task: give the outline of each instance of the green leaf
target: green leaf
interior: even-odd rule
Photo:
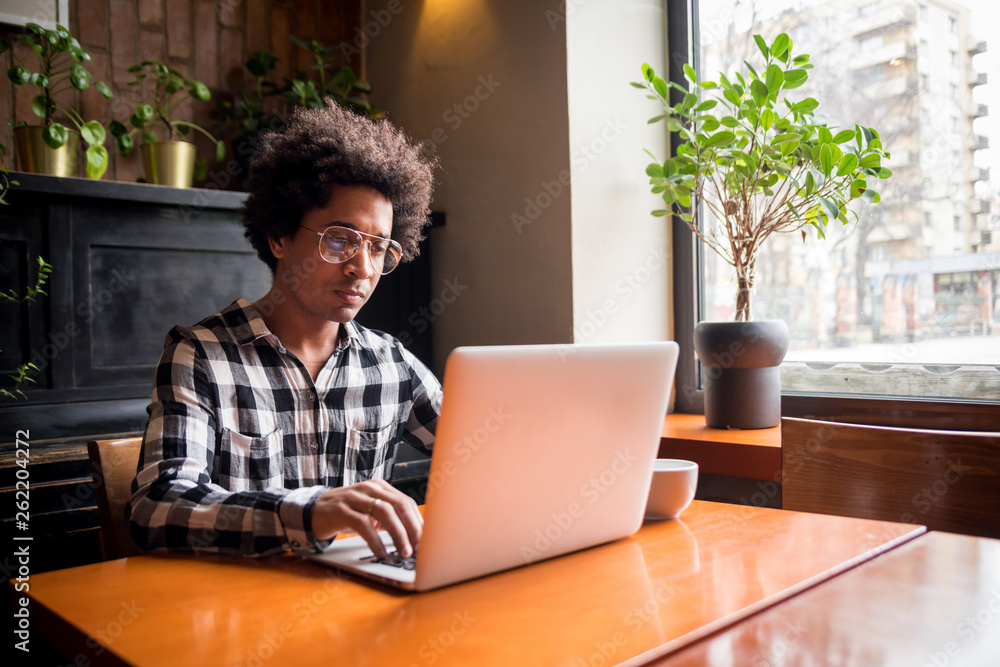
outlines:
[[[44,95],[38,95],[32,99],[31,106],[33,113],[41,118],[45,118],[47,114],[46,99]]]
[[[646,85],[636,82],[630,82],[630,85],[636,88],[641,89],[646,89]]]
[[[220,162],[225,159],[226,152],[225,143],[221,140],[216,143],[216,161]]]
[[[754,79],[751,83],[750,88],[751,94],[756,105],[759,107],[763,106],[769,94],[768,88],[763,82],[758,79]]]
[[[117,147],[119,152],[123,155],[129,155],[134,147],[134,140],[129,134],[125,134],[123,135],[117,136]]]
[[[863,169],[870,169],[879,168],[881,163],[881,158],[878,153],[870,152],[862,156],[859,161],[858,168]]]
[[[154,113],[153,107],[148,104],[139,104],[135,110],[134,116],[145,122],[152,120]]]
[[[866,189],[861,195],[862,200],[868,203],[878,203],[880,200],[880,196],[875,190],[871,189]]]
[[[736,93],[734,89],[730,88],[726,88],[723,93],[724,98],[737,108],[741,106],[741,100],[739,94]]]
[[[823,144],[820,149],[820,158],[821,170],[824,175],[828,177],[831,175],[832,167],[832,152],[829,144]]]
[[[197,81],[192,81],[191,96],[201,101],[206,102],[211,99],[211,94],[208,88],[204,83]]]
[[[832,139],[832,143],[841,144],[847,142],[855,137],[855,132],[851,130],[842,130],[835,135]]]
[[[736,127],[740,124],[735,117],[731,116],[725,116],[720,121],[722,125],[732,128]]]
[[[701,148],[708,149],[730,144],[736,139],[736,135],[732,132],[727,130],[723,130],[708,137],[704,144],[703,143]]]
[[[797,149],[800,143],[797,139],[792,141],[788,141],[780,144],[780,149],[782,157],[786,157],[792,154]]]
[[[798,143],[801,139],[801,135],[793,133],[783,133],[774,137],[771,141],[771,145],[776,145],[787,142],[794,142]]]
[[[669,210],[657,209],[659,210],[652,210],[651,214],[656,217],[665,217],[671,214]]]
[[[43,140],[46,145],[54,150],[59,148],[66,144],[68,140],[69,134],[65,126],[60,123],[53,123],[43,130]]]
[[[652,82],[655,76],[655,73],[652,67],[647,63],[643,63],[641,70],[643,74],[644,79],[648,82]]]
[[[799,69],[791,69],[784,72],[784,88],[787,90],[797,88],[804,84],[808,78],[808,75],[806,71]]]
[[[665,174],[663,166],[658,163],[650,163],[646,168],[645,173],[649,176],[655,178],[664,178]]]
[[[776,37],[771,46],[771,52],[774,57],[779,58],[788,51],[791,43],[789,36],[785,33],[781,33]]]
[[[653,81],[653,87],[658,95],[665,100],[668,98],[668,87],[665,81],[660,77],[656,76]]]
[[[102,145],[92,145],[85,151],[85,175],[91,179],[100,179],[106,171],[109,162],[107,149]]]
[[[835,219],[840,215],[839,208],[831,201],[824,197],[817,195],[817,199],[829,219]]]
[[[852,153],[845,153],[840,160],[837,169],[837,176],[844,176],[853,172],[858,167],[858,157]]]
[[[851,199],[855,199],[861,196],[867,189],[867,182],[862,179],[856,179],[851,183],[849,196]]]
[[[101,81],[94,82],[95,87],[104,97],[109,99],[113,97],[113,93],[107,84]]]
[[[91,121],[84,123],[81,127],[81,135],[88,145],[93,146],[98,146],[103,145],[106,135],[104,127],[97,121]]]
[[[24,67],[19,65],[10,67],[7,71],[8,78],[14,83],[18,85],[27,85],[31,80],[31,72]]]
[[[208,165],[207,160],[200,158],[196,161],[193,176],[194,179],[200,181],[206,178],[208,171]]]
[[[753,37],[757,45],[766,60],[771,56],[770,51],[763,37],[756,33]]]
[[[797,103],[792,106],[792,111],[798,113],[810,113],[816,109],[819,105],[819,103],[816,99],[809,97]]]
[[[672,186],[673,195],[676,201],[685,207],[691,207],[691,195],[690,188],[682,185]]]
[[[714,117],[710,116],[704,119],[703,119],[701,127],[703,131],[708,132],[713,132],[719,128],[720,124],[719,120]]]
[[[695,70],[687,63],[683,63],[683,72],[686,79],[693,83],[697,80],[697,76]]]
[[[72,85],[78,90],[84,90],[89,87],[91,79],[90,73],[81,64],[74,64],[71,68],[69,78]]]
[[[115,120],[110,120],[109,127],[110,131],[113,136],[118,137],[128,132],[127,128],[124,124],[119,121]]]
[[[772,64],[767,67],[765,74],[765,81],[768,91],[776,91],[780,89],[784,82],[784,74],[781,68],[774,64]]]
[[[714,108],[718,105],[718,101],[713,99],[707,100],[697,105],[693,110],[697,112],[702,112],[710,110]]]

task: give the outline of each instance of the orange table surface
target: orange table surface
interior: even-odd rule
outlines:
[[[342,575],[314,562],[290,556],[264,560],[188,555],[145,555],[32,576],[30,589],[33,629],[72,660],[83,654],[95,664],[178,665],[464,665],[641,664],[694,642],[923,534],[920,526],[694,501],[678,521],[647,522],[635,536],[577,553],[420,595],[396,592]]]

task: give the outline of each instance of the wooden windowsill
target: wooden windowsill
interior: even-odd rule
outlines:
[[[665,417],[659,452],[659,458],[674,458],[695,461],[703,473],[768,481],[779,481],[781,466],[781,427],[755,430],[724,430],[706,427],[704,415],[673,413]]]

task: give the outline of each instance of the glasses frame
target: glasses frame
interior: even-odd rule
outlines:
[[[340,261],[329,260],[323,253],[323,236],[331,229],[341,229],[349,231],[361,237],[361,243],[357,246],[359,250],[366,245],[367,260],[375,271],[381,275],[387,275],[396,269],[402,261],[402,247],[396,240],[362,232],[347,226],[334,224],[326,227],[322,231],[301,225],[301,227],[317,234],[318,238],[318,253],[323,261],[333,264],[341,264],[347,262],[357,255],[358,249]],[[394,252],[397,256],[396,264],[387,271],[379,269],[371,256],[373,240],[388,242],[389,247],[387,252]]]

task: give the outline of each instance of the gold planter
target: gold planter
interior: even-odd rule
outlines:
[[[29,125],[14,127],[15,144],[19,168],[25,172],[66,177],[76,176],[77,152],[80,136],[77,132],[70,130],[67,143],[58,149],[53,149],[46,145],[42,137],[44,126]]]
[[[141,147],[143,166],[147,183],[170,186],[180,188],[188,188],[192,186],[196,155],[196,148],[194,144],[180,141],[168,141],[164,142],[143,143]]]

